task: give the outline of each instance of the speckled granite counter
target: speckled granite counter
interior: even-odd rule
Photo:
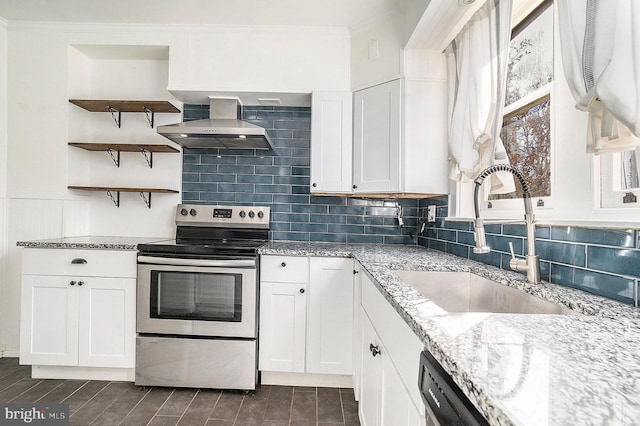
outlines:
[[[350,245],[314,243],[271,242],[260,249],[261,254],[328,256],[351,256],[358,260],[375,280],[382,293],[490,422],[497,425],[568,425],[635,425],[640,417],[640,312],[637,308],[568,288],[547,283],[533,285],[527,284],[523,275],[443,253],[413,246]],[[471,272],[569,307],[582,314],[574,316],[550,315],[485,314],[481,313],[447,314],[393,274],[393,270],[422,270]]]
[[[77,249],[99,249],[122,250],[136,250],[138,244],[164,240],[168,238],[128,237],[98,236],[78,236],[76,237],[70,237],[29,241],[19,241],[16,245],[31,248],[54,248]]]

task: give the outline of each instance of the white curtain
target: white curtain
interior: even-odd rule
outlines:
[[[599,153],[629,150],[640,146],[640,0],[566,0],[557,2],[558,6],[562,57],[565,75],[576,102],[576,107],[589,113],[587,152]]]
[[[503,118],[503,108],[505,99],[507,66],[511,29],[512,0],[487,0],[485,4],[479,9],[446,49],[449,78],[449,144],[450,178],[460,182],[472,180],[486,167],[500,163],[510,163],[500,137]],[[507,173],[498,173],[491,176],[491,192],[513,192],[515,188],[512,176]]]

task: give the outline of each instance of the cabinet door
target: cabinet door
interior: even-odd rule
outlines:
[[[381,420],[380,425],[384,426],[409,425],[410,410],[414,409],[411,399],[399,375],[391,361],[389,354],[385,352],[380,354],[381,364],[380,407],[380,416]]]
[[[23,275],[22,284],[20,364],[75,366],[78,362],[78,286],[69,284],[76,279],[65,276]]]
[[[362,426],[375,426],[379,425],[380,419],[380,401],[382,381],[382,364],[380,355],[373,356],[372,348],[376,346],[378,350],[382,350],[381,344],[375,331],[364,310],[360,308],[361,322],[361,340],[360,344],[361,360],[359,415]]]
[[[353,274],[353,260],[348,258],[330,257],[311,257],[310,262],[310,280],[307,337],[307,372],[316,373],[352,375]]]
[[[260,296],[259,369],[267,371],[298,372],[304,372],[305,357],[307,284],[261,282]]]
[[[135,364],[135,305],[136,287],[135,279],[125,278],[106,278],[84,277],[79,279],[84,283],[78,288],[79,298],[79,365],[89,367],[112,367],[133,368]]]
[[[354,97],[354,147],[353,176],[354,192],[376,192],[401,191],[400,165],[401,155],[401,80],[395,80],[390,82],[355,92]]]
[[[312,97],[311,140],[311,166],[310,170],[311,184],[311,192],[347,193],[351,192],[352,178],[352,96],[351,92],[313,92]]]

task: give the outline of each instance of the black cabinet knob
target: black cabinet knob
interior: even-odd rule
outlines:
[[[305,289],[303,288],[302,288],[298,291],[302,294],[305,293]]]
[[[286,263],[284,262],[282,262],[281,265],[282,267],[286,267]]]
[[[69,285],[70,284],[72,286],[74,286],[76,283],[76,281],[70,281]]]
[[[359,273],[359,271],[357,270],[353,270],[353,274],[355,275]]]
[[[313,188],[317,187],[317,184],[316,183],[312,183],[312,187],[315,187]]]
[[[83,281],[78,281],[78,286],[81,286],[85,283]]]
[[[354,184],[352,187],[353,189],[357,189],[357,185]]]

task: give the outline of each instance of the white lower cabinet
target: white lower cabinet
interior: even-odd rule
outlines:
[[[306,316],[307,302],[306,290],[308,283],[282,283],[262,282],[260,292],[260,303],[259,366],[260,370],[294,372],[304,372],[305,365]]]
[[[263,371],[301,373],[352,375],[353,269],[353,259],[333,257],[303,257],[263,255],[261,259],[259,361],[259,369]]]
[[[23,252],[20,363],[42,366],[121,368],[133,369],[135,365],[135,310],[136,284],[135,273],[136,251],[115,255],[111,251],[105,257],[118,262],[110,264],[115,275],[111,277],[96,276],[103,273],[104,263],[100,259],[99,250],[36,249],[26,248]],[[115,375],[113,379],[122,379],[122,375]]]
[[[135,279],[88,277],[24,275],[23,280],[23,328],[31,331],[22,334],[20,361],[24,364],[98,367],[134,367],[135,321]]]
[[[360,309],[360,365],[356,367],[360,374],[359,413],[360,421],[363,426],[394,425],[410,425],[421,426],[425,424],[424,407],[419,395],[418,386],[419,355],[422,348],[422,343],[379,292],[367,275],[363,273],[361,278],[362,290],[362,305]]]

